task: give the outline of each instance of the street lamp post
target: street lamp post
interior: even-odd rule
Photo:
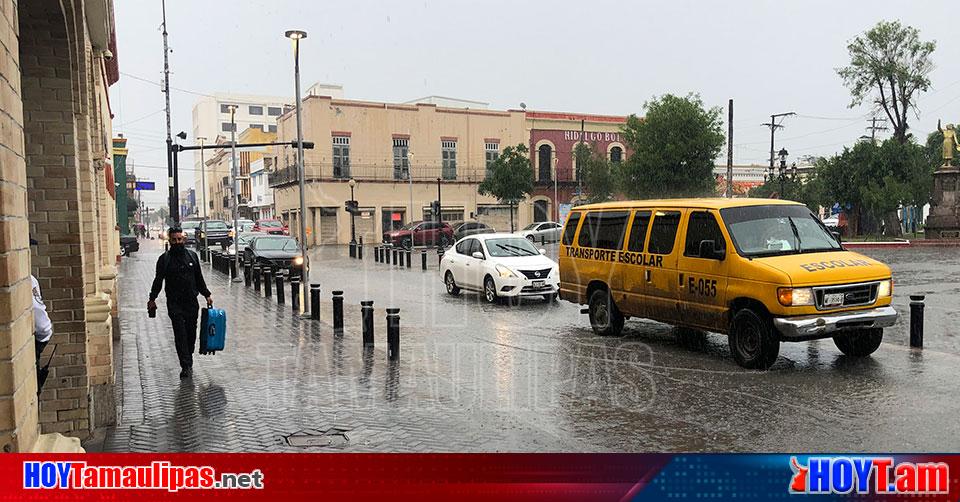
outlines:
[[[355,227],[355,217],[356,203],[354,193],[354,189],[356,185],[356,182],[352,177],[348,183],[350,187],[351,195],[350,201],[353,209],[350,214],[351,226],[350,257],[356,257],[356,251],[357,245]]]
[[[203,221],[206,221],[208,217],[207,210],[208,206],[207,197],[207,193],[205,185],[205,170],[204,149],[202,148],[206,139],[205,137],[197,137],[196,140],[201,146],[200,152],[201,166],[201,184],[203,207]],[[209,252],[207,237],[206,233],[204,233],[203,250],[202,256],[206,257]]]
[[[410,222],[415,221],[414,210],[413,194],[412,173],[413,153],[409,151],[409,147],[408,149],[407,156],[408,160],[408,164],[406,172],[409,190],[409,203],[410,207],[409,220]]]
[[[231,127],[231,159],[232,197],[233,201],[232,208],[233,230],[233,240],[235,244],[239,236],[238,221],[238,207],[240,198],[238,187],[238,178],[239,172],[237,164],[236,147],[236,129],[235,114],[237,109],[237,105],[230,105]],[[238,247],[235,245],[234,260],[236,269],[233,269],[239,272],[240,268]],[[239,282],[242,280],[237,273],[232,282]],[[206,236],[207,232],[204,232],[206,244]]]
[[[781,199],[785,198],[784,187],[786,172],[786,158],[788,154],[787,150],[785,148],[781,148],[781,149],[778,153],[780,160],[779,172],[780,194]]]
[[[306,312],[305,307],[306,301],[303,293],[305,288],[308,287],[310,277],[309,260],[306,244],[306,231],[305,218],[306,214],[305,199],[305,180],[303,150],[302,105],[300,87],[299,44],[301,39],[307,38],[307,32],[300,30],[287,30],[284,35],[291,40],[293,44],[295,83],[296,116],[298,152],[297,158],[299,186],[299,204],[300,250],[303,261],[303,268],[300,295],[300,312],[303,316]]]

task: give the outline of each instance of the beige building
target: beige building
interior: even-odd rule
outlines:
[[[0,158],[0,451],[17,452],[79,450],[79,441],[69,441],[59,433],[78,438],[86,438],[95,427],[115,423],[114,376],[112,346],[116,316],[116,280],[119,255],[112,167],[111,118],[108,87],[118,79],[112,3],[108,0],[33,0],[2,3],[0,21]],[[31,274],[37,278],[55,331],[43,358],[49,357],[54,344],[58,347],[48,379],[38,400],[32,313]],[[31,236],[39,242],[37,246],[28,245]]]
[[[217,141],[225,147],[213,151],[212,157],[205,157],[205,167],[203,172],[206,177],[206,188],[209,200],[208,213],[210,219],[232,220],[232,204],[230,200],[233,190],[231,177],[232,153],[228,140],[221,137]],[[236,152],[238,171],[238,185],[241,201],[237,218],[252,218],[254,215],[250,205],[252,194],[250,175],[251,163],[262,159],[266,156],[273,160],[271,147],[256,147],[254,148],[238,148]],[[258,128],[248,128],[237,135],[237,144],[275,142],[277,137],[276,133],[266,132]]]
[[[355,217],[357,235],[367,242],[378,242],[383,231],[398,227],[408,222],[430,217],[430,203],[438,198],[438,177],[443,220],[448,221],[466,219],[474,216],[500,230],[509,231],[510,210],[493,198],[478,195],[477,188],[486,175],[487,165],[507,146],[527,143],[524,112],[442,107],[431,103],[397,104],[344,100],[320,96],[309,96],[303,101],[304,139],[315,143],[315,149],[305,151],[308,245],[347,243],[351,238],[350,214],[343,207],[351,195],[349,179],[356,180],[355,197],[362,213]],[[292,230],[298,228],[299,196],[296,166],[296,148],[279,147],[275,151],[277,169],[268,178],[273,189],[276,214],[287,222]],[[278,119],[279,141],[294,141],[297,137],[295,112],[289,111]],[[531,219],[528,206],[520,206],[515,225]]]

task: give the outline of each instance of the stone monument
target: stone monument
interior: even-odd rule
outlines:
[[[934,183],[933,200],[929,214],[926,220],[925,235],[926,239],[960,239],[960,185],[960,168],[953,166],[952,162],[960,144],[955,127],[950,123],[943,129],[938,120],[938,129],[944,136],[942,156],[944,161],[934,174]]]

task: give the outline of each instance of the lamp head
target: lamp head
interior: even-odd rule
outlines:
[[[187,135],[183,130],[176,135],[176,137],[181,139],[182,140],[186,140],[187,136]]]
[[[351,178],[348,183],[350,184],[348,185],[352,188],[356,186],[356,181],[352,178]]]
[[[292,40],[297,40],[302,39],[307,37],[307,32],[300,30],[289,30],[284,33],[286,37]]]

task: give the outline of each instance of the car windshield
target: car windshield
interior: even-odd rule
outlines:
[[[497,257],[534,256],[539,255],[539,251],[525,238],[499,238],[486,240],[485,243],[490,256]]]
[[[291,238],[261,238],[256,241],[256,250],[277,251],[298,251],[298,246],[296,240]]]
[[[721,214],[739,254],[749,257],[781,255],[843,250],[841,246],[823,225],[804,205],[765,205],[722,209]]]
[[[282,226],[279,221],[261,221],[259,225],[263,227],[274,228],[278,228]]]
[[[405,230],[411,230],[415,228],[415,227],[423,222],[419,221],[415,221],[409,223],[405,225],[400,229]]]
[[[181,229],[187,230],[188,229],[194,229],[198,227],[200,222],[196,221],[183,221],[185,222],[181,222]]]
[[[221,221],[210,221],[205,223],[204,228],[211,230],[223,230],[227,229],[227,225]]]
[[[523,228],[522,230],[526,231],[527,230],[536,230],[540,223],[533,223]]]
[[[241,245],[246,245],[250,243],[254,238],[258,236],[257,234],[241,234],[238,238],[238,243]]]

